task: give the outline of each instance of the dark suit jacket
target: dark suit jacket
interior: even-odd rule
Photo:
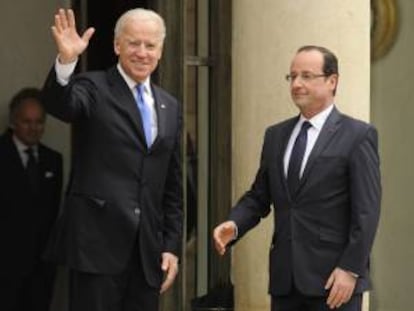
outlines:
[[[40,180],[39,195],[34,197],[31,193],[23,164],[13,141],[11,133],[7,133],[0,137],[0,243],[1,247],[0,266],[0,274],[19,275],[25,275],[31,272],[32,268],[39,262],[52,226],[58,212],[62,183],[62,158],[60,154],[41,144],[38,149],[39,155]]]
[[[55,69],[51,71],[44,87],[45,104],[47,111],[56,117],[73,125],[73,152],[70,182],[68,186],[63,212],[57,224],[55,235],[51,243],[48,256],[52,257],[74,269],[86,272],[105,274],[118,274],[125,268],[139,237],[139,250],[148,284],[159,287],[163,276],[160,265],[162,252],[172,252],[179,257],[181,248],[182,226],[181,137],[182,115],[179,105],[174,98],[157,86],[152,85],[158,121],[158,136],[148,151],[146,144],[140,114],[133,95],[117,69],[113,67],[106,72],[91,72],[75,76],[67,87],[61,87],[56,81]]]
[[[265,136],[260,165],[256,178],[250,190],[241,199],[231,212],[230,218],[236,222],[240,238],[270,212],[270,204],[274,205],[274,232],[270,249],[270,281],[269,292],[273,295],[284,295],[288,293],[294,279],[294,284],[303,294],[319,296],[327,294],[323,287],[335,266],[359,274],[356,292],[361,292],[369,288],[368,275],[369,255],[374,238],[379,218],[381,188],[380,183],[379,160],[377,149],[377,133],[375,127],[341,114],[334,108],[327,120],[308,159],[297,194],[290,198],[283,168],[283,158],[289,138],[298,118],[294,118],[268,128]]]

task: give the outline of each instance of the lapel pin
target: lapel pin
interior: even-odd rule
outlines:
[[[161,104],[161,108],[164,109],[167,107],[163,104]]]
[[[45,178],[52,178],[54,175],[54,173],[50,171],[46,171],[45,174]]]

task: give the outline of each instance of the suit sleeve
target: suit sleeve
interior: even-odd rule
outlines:
[[[269,131],[267,131],[265,137],[261,155],[260,166],[258,170],[254,181],[251,187],[241,198],[230,213],[229,219],[234,221],[236,223],[238,235],[237,240],[258,224],[262,218],[266,217],[270,212],[270,204],[271,202],[269,188],[269,184],[267,166],[268,161],[266,159],[269,153],[268,151]]]
[[[339,265],[342,269],[348,270],[362,276],[365,273],[379,220],[381,195],[380,167],[378,151],[378,137],[377,132],[374,127],[369,127],[362,139],[351,155],[350,168],[350,190],[351,220],[350,227],[349,242],[341,258]]]
[[[72,122],[76,119],[88,114],[90,110],[90,107],[95,100],[93,95],[94,93],[95,87],[91,81],[80,75],[79,77],[75,77],[65,86],[60,85],[57,80],[55,68],[53,67],[49,73],[42,90],[42,95],[43,103],[46,109],[46,111],[63,122]]]

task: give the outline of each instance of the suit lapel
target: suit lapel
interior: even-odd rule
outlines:
[[[38,156],[39,176],[39,180],[42,186],[47,178],[51,178],[56,172],[50,170],[50,167],[46,164],[51,162],[48,159],[47,151],[46,151],[44,146],[40,144],[38,146]]]
[[[301,188],[306,181],[308,177],[314,163],[321,153],[326,147],[338,129],[339,128],[340,114],[334,106],[332,111],[328,117],[324,125],[310,154],[303,173],[298,190],[299,192]]]
[[[128,86],[118,71],[116,67],[112,67],[112,68],[108,70],[108,77],[109,83],[114,93],[120,108],[126,110],[126,117],[131,124],[133,129],[137,134],[140,142],[140,146],[143,150],[147,149],[145,136],[140,113],[135,100]]]
[[[151,148],[152,149],[156,148],[159,144],[162,139],[165,135],[166,126],[167,122],[167,104],[160,95],[159,91],[157,86],[153,85],[151,85],[152,92],[154,97],[154,103],[157,116],[157,127],[158,131],[157,136],[152,145]]]
[[[25,168],[21,159],[20,155],[14,142],[11,133],[7,133],[6,135],[5,133],[5,143],[6,141],[4,153],[1,158],[7,159],[5,161],[9,165],[8,169],[10,169],[10,172],[14,172],[13,175],[17,180],[24,180],[26,179],[26,175]]]

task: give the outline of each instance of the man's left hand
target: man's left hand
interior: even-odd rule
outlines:
[[[339,268],[335,268],[331,274],[325,286],[325,290],[330,290],[329,295],[327,299],[327,304],[331,309],[338,308],[342,305],[348,302],[351,298],[356,285],[357,278],[350,272]]]
[[[160,293],[166,292],[165,291],[169,288],[170,288],[174,281],[178,272],[178,257],[173,254],[168,252],[164,252],[163,254],[162,252],[162,262],[161,267],[163,271],[165,274],[165,278],[163,284],[162,282]]]

